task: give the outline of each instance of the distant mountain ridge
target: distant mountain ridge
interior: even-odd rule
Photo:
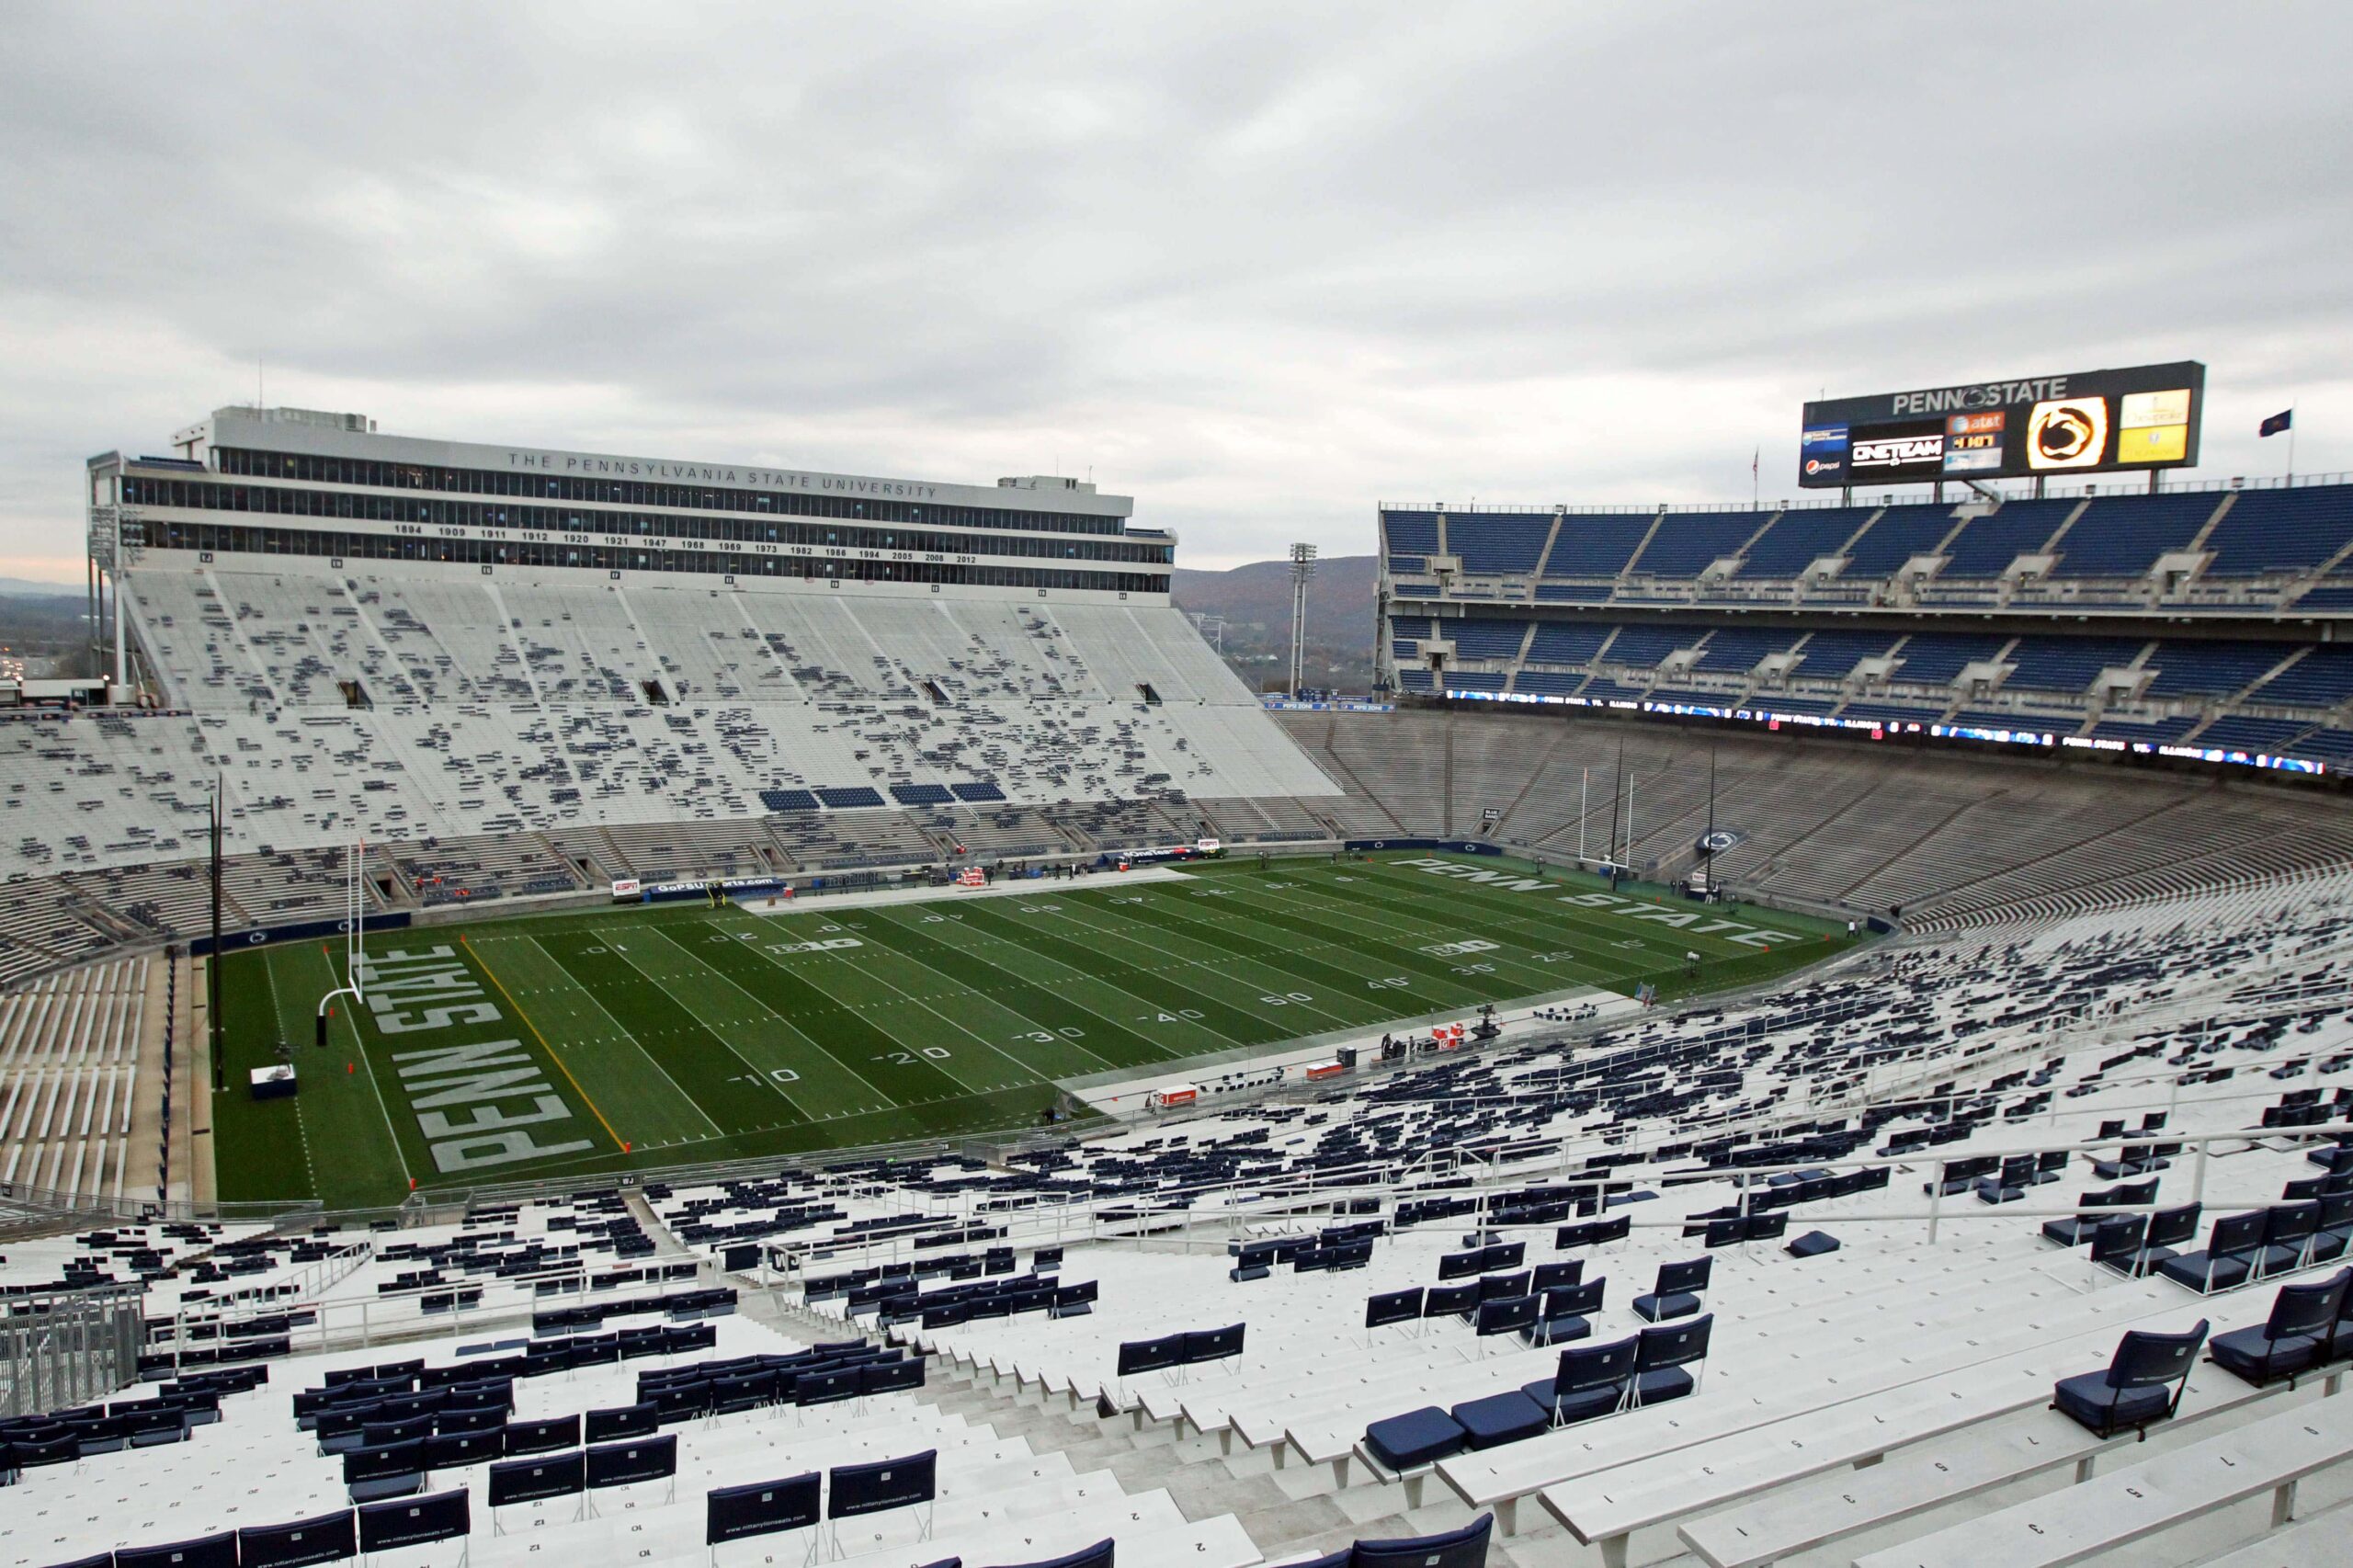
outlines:
[[[1290,563],[1286,561],[1267,561],[1217,572],[1175,569],[1171,595],[1181,609],[1224,617],[1231,623],[1258,625],[1288,641],[1290,622]],[[1371,646],[1378,557],[1368,555],[1320,560],[1308,594],[1308,631],[1310,642],[1368,652]]]
[[[0,576],[0,597],[55,597],[79,599],[84,597],[85,589],[79,585],[38,582]]]

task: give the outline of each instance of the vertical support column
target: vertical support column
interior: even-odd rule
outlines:
[[[107,574],[112,599],[110,609],[114,646],[114,682],[119,687],[128,687],[126,634],[120,607],[121,589],[119,569]]]

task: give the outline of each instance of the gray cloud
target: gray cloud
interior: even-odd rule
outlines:
[[[271,401],[368,411],[388,430],[979,480],[1059,465],[1138,496],[1142,515],[1182,529],[1194,564],[1260,558],[1302,537],[1336,552],[1369,550],[1376,498],[1607,502],[1743,497],[1760,447],[1768,497],[1792,492],[1798,402],[1809,395],[2180,357],[2211,365],[2206,474],[2277,471],[2283,443],[2255,443],[2257,418],[2295,401],[2304,470],[2353,466],[2353,312],[2338,277],[2352,226],[2344,97],[2333,76],[2353,37],[2344,7],[2147,4],[2122,11],[2000,3],[1975,6],[942,8],[274,6],[16,6],[0,71],[0,570],[76,558],[81,458],[111,446],[152,450],[188,418],[252,394],[256,356],[267,357]]]

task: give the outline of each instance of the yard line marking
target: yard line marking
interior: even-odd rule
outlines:
[[[852,1066],[845,1060],[821,1045],[812,1037],[776,1010],[773,1006],[747,989],[739,985],[738,989],[745,989],[747,995],[752,995],[760,1005],[802,1038],[810,1041],[812,1048],[833,1062],[885,1101],[885,1108],[899,1104],[890,1094]],[[762,951],[758,953],[763,961],[788,973],[795,979],[825,995],[839,1006],[845,1006],[836,997],[798,971],[784,964],[774,956]],[[665,931],[661,933],[676,946],[693,956],[690,949]],[[742,945],[758,952],[760,944],[754,942]],[[710,969],[717,973],[715,967],[698,958],[697,961],[702,963],[704,968]]]
[[[620,1039],[646,1058],[674,1088],[684,1102],[718,1135],[724,1135],[724,1131],[694,1096],[683,1088],[662,1062],[627,1026],[623,1024],[575,977],[570,975],[570,970],[534,934],[529,938],[558,970],[565,973],[597,1009],[620,1032]],[[608,955],[620,958],[624,964],[654,985],[675,1008],[679,1005],[659,980],[649,974],[624,956],[624,949],[618,945],[609,945]],[[753,1065],[746,1061],[745,1066]]]
[[[1024,1015],[995,996],[997,987],[975,985],[964,982],[914,953],[888,944],[885,949],[958,988],[962,993],[988,997],[992,1006],[1020,1019]],[[1029,980],[977,953],[960,954],[1010,981],[1012,988],[1033,990],[1044,988],[1045,982]],[[1029,1074],[1028,1083],[1053,1083],[1055,1075],[1040,1073],[985,1038],[975,1035],[1017,1070]],[[1123,1065],[1102,1056],[1077,1040],[1064,1040],[1060,1042],[1094,1061],[1107,1071],[1122,1070]],[[1072,1006],[1101,1022],[1124,1029],[1119,1021],[1071,997],[1063,997]],[[905,930],[904,921],[888,916],[884,922],[896,930]],[[989,933],[973,931],[965,934],[987,937]],[[974,1094],[991,1093],[989,1089],[973,1089]],[[1039,1028],[1049,1027],[1030,1018]],[[919,932],[907,934],[920,937]]]
[[[868,1082],[861,1075],[836,1058],[761,996],[708,961],[664,926],[655,926],[654,933],[678,950],[698,966],[741,993],[793,1035],[802,1040],[816,1055],[839,1065],[862,1083]],[[720,1040],[722,1045],[758,1077],[768,1085],[786,1103],[806,1119],[813,1119],[813,1108],[804,1108],[763,1069],[745,1056],[718,1030],[698,1021],[704,1031]],[[657,977],[647,974],[647,978],[670,999],[672,1005],[691,1017],[693,1012],[677,1002],[676,997]]]
[[[528,1015],[515,1001],[487,962],[472,953],[472,945],[465,935],[460,934],[459,940],[517,1017],[532,1033],[542,1048],[586,1104],[618,1149],[624,1153],[629,1153],[627,1141],[622,1140],[601,1110],[580,1085],[558,1052],[551,1047]]]
[[[1002,1057],[1016,1068],[1029,1072],[1027,1066],[987,1038],[931,1006],[926,999],[907,991],[881,972],[879,966],[868,966],[853,971],[870,981],[878,982],[901,996],[947,1023],[960,1033],[976,1041]],[[952,977],[947,976],[932,966],[893,947],[881,947],[881,950],[913,962],[928,972],[952,981]],[[989,1092],[975,1085],[965,1085],[966,1091],[973,1095]],[[827,990],[811,978],[805,983],[821,991]],[[1009,1013],[1014,1011],[991,998],[991,1005],[995,1006]],[[966,994],[986,995],[985,992],[967,987]],[[1051,1077],[1039,1074],[1036,1081],[1051,1082]],[[1079,1050],[1085,1054],[1094,1058],[1094,1053],[1080,1046]],[[891,921],[895,929],[900,922]],[[944,1071],[941,1075],[947,1077],[952,1076]],[[1102,1058],[1095,1057],[1097,1062],[1102,1062]],[[891,1004],[874,1004],[881,1006]],[[1112,1064],[1104,1062],[1107,1067]],[[848,963],[846,957],[843,961]]]
[[[1131,933],[1142,927],[1140,922],[1112,913],[1108,905],[1096,910],[1097,920],[1090,925],[1069,912],[1050,916],[1155,952],[1179,963],[1192,967],[1215,970],[1228,964],[1256,966],[1275,975],[1279,985],[1324,983],[1308,980],[1281,967],[1281,949],[1269,948],[1264,957],[1224,952],[1181,930],[1170,934],[1222,955],[1212,960],[1189,960],[1183,954]],[[1301,1011],[1327,1020],[1336,1028],[1358,1028],[1365,1026],[1311,1004],[1286,1004],[1299,1006]],[[1226,1004],[1238,1012],[1263,1018],[1279,1030],[1288,1022],[1270,1019],[1263,1013],[1229,999]],[[1235,973],[1225,977],[1246,989],[1251,983]],[[1321,1030],[1301,1030],[1295,1037],[1328,1031]]]
[[[1398,938],[1410,936],[1460,937],[1466,926],[1524,944],[1529,936],[1500,917],[1492,924],[1472,912],[1443,911],[1455,916],[1452,925],[1421,924],[1426,915],[1413,903],[1375,894],[1370,901],[1381,914],[1365,915],[1343,903],[1335,903],[1337,894],[1311,889],[1311,898],[1291,898],[1274,890],[1244,888],[1237,892],[1246,905],[1281,910],[1345,930],[1352,926],[1370,927],[1366,939],[1402,953],[1415,950],[1411,943]],[[1560,989],[1561,970],[1549,969],[1509,955],[1488,955],[1488,960],[1509,967],[1516,976],[1532,977],[1549,983],[1519,995],[1534,995]],[[1498,971],[1497,980],[1507,978]]]
[[[994,945],[1006,948],[1119,994],[1156,1012],[1165,1006],[1103,976],[1092,974],[1075,965],[1017,939],[975,928],[970,934]],[[1213,1051],[1174,1053],[1157,1046],[1147,1037],[1136,1034],[1125,1021],[1071,996],[1064,997],[1071,1005],[1160,1051],[1159,1062],[1185,1060],[1196,1055],[1217,1054]],[[1024,982],[1019,973],[975,951],[970,954],[977,962],[1031,986],[1051,986],[1052,982],[1042,979]],[[1250,1048],[1274,1043],[1245,1040],[1202,1021],[1198,1024],[1205,1032],[1228,1041],[1231,1046]],[[1237,1013],[1263,1020],[1265,1016],[1220,996],[1219,1000]],[[1143,1068],[1157,1064],[1150,1062],[1132,1065]],[[1141,972],[1156,972],[1131,965]]]

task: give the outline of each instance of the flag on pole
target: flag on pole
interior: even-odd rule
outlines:
[[[2292,430],[2292,407],[2265,419],[2260,424],[2258,434],[2262,438]]]

